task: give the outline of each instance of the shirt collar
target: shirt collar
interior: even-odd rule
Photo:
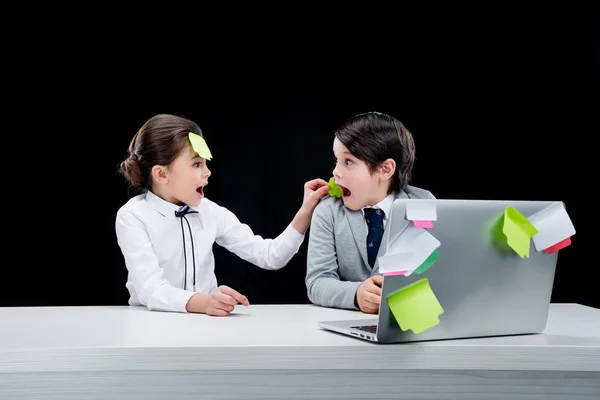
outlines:
[[[381,209],[384,213],[384,218],[386,221],[388,217],[391,210],[391,208],[395,198],[395,193],[392,193],[388,195],[388,196],[378,203],[376,205],[372,206],[367,205],[367,206],[360,208],[364,218],[364,209],[369,208],[377,208]]]
[[[162,215],[167,218],[176,218],[175,211],[179,210],[180,206],[174,204],[166,201],[152,192],[149,189],[146,193],[146,200],[148,204]]]

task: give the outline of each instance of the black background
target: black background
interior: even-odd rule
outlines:
[[[538,10],[473,11],[474,15],[424,14],[418,19],[377,9],[367,16],[322,18],[319,31],[312,19],[291,13],[272,23],[238,25],[236,21],[194,33],[196,25],[187,24],[185,42],[162,35],[175,32],[143,18],[128,20],[131,35],[111,35],[110,24],[74,43],[79,30],[66,30],[51,39],[40,33],[31,44],[15,46],[14,74],[5,76],[5,88],[11,90],[5,116],[5,222],[11,225],[4,243],[5,284],[0,306],[116,305],[127,304],[126,271],[114,232],[115,211],[133,195],[116,171],[133,134],[152,115],[165,112],[186,116],[200,124],[214,156],[206,196],[229,209],[264,238],[279,235],[301,205],[304,181],[319,177],[328,180],[333,170],[332,130],[351,115],[372,110],[389,113],[401,120],[413,133],[418,151],[412,184],[430,190],[437,198],[563,200],[577,230],[571,246],[560,252],[552,301],[600,306],[595,274],[598,265],[592,229],[595,218],[592,201],[597,185],[594,150],[598,132],[598,105],[600,56],[597,13]],[[254,304],[308,302],[304,280],[307,240],[286,268],[275,272],[263,271],[215,245],[218,282],[239,289]],[[157,30],[149,34],[148,24]]]

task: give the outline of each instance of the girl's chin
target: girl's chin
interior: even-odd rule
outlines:
[[[198,197],[192,202],[188,203],[186,203],[190,206],[196,206],[200,205],[202,198]]]

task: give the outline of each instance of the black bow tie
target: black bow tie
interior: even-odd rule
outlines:
[[[188,205],[183,205],[185,206],[181,206],[178,210],[174,212],[176,217],[181,217],[187,214],[192,213],[198,213],[197,211],[193,210],[192,211]]]
[[[176,211],[174,213],[176,217],[181,217],[181,224],[183,244],[184,262],[184,290],[187,290],[187,257],[185,236],[183,224],[184,218],[188,226],[188,230],[190,235],[190,239],[192,247],[191,251],[192,253],[193,282],[193,291],[195,291],[196,278],[195,257],[195,253],[192,230],[190,224],[185,215],[191,213],[198,213],[198,211],[193,210],[187,205],[183,205]]]

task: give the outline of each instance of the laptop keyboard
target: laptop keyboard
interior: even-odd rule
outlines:
[[[365,325],[361,326],[351,326],[352,329],[356,329],[362,331],[375,334],[376,332],[377,325]]]

